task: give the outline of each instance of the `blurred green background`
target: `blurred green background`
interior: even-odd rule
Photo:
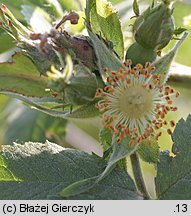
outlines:
[[[47,139],[60,145],[68,147],[78,148],[88,152],[94,152],[102,156],[102,150],[98,143],[100,123],[98,118],[79,121],[79,120],[68,122],[66,120],[54,118],[30,109],[17,100],[0,95],[0,145],[6,145],[15,142],[23,143],[26,141],[34,141],[43,142]],[[84,0],[20,0],[15,1],[11,0],[5,0],[0,2],[5,4],[22,23],[26,25],[33,20],[33,25],[37,25],[37,29],[42,27],[43,22],[52,22],[60,19],[63,13],[70,10],[83,11],[85,4]],[[170,71],[170,76],[169,83],[182,94],[175,102],[178,109],[176,113],[168,116],[169,119],[173,119],[177,122],[181,117],[186,118],[191,112],[191,35],[189,35],[181,46]],[[128,48],[132,41],[131,24],[132,20],[129,19],[133,16],[132,5],[132,0],[112,0],[111,2],[118,11],[124,34],[125,47]],[[174,6],[174,15],[176,27],[184,27],[191,31],[191,0],[177,1]],[[15,51],[16,47],[14,42],[10,36],[0,29],[0,64],[5,61],[11,61],[11,56]],[[146,182],[150,192],[154,197],[154,183],[155,169],[153,165],[149,165],[142,162],[142,166],[144,170]],[[164,133],[159,140],[161,150],[171,149],[172,143],[170,136]],[[86,33],[83,27],[83,18],[79,25],[74,27],[66,26],[67,30],[72,34]],[[142,11],[151,1],[139,1]],[[25,12],[26,4],[34,9],[29,15]],[[174,39],[163,52],[167,52],[175,43]],[[39,23],[34,23],[39,19],[47,19]],[[35,9],[38,9],[36,14]],[[21,8],[23,12],[21,14]]]

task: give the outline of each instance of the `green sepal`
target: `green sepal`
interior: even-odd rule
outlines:
[[[102,145],[104,153],[105,152],[111,147],[112,140],[112,136],[111,132],[108,128],[104,128],[104,126],[100,131],[99,137],[101,145]]]
[[[58,117],[66,119],[76,119],[91,118],[95,117],[99,115],[99,112],[95,105],[97,102],[97,100],[95,100],[89,103],[82,106],[78,106],[73,108],[74,109],[64,111],[62,110],[54,109],[49,108],[49,103],[48,103],[47,107],[45,102],[43,105],[42,105],[31,98],[26,97],[16,93],[8,92],[0,92],[0,93],[8,96],[13,97],[17,99],[22,101],[31,108],[34,109],[35,109],[44,113],[50,115],[54,117]]]
[[[188,34],[186,31],[183,35],[173,48],[166,54],[165,55],[154,62],[153,61],[152,66],[156,67],[156,69],[155,73],[163,75],[162,76],[161,83],[165,83],[168,79],[169,74],[169,70],[172,62],[178,50],[178,49],[187,36]]]
[[[102,77],[105,82],[106,75],[104,71],[105,68],[108,68],[110,71],[115,70],[113,71],[117,71],[125,66],[123,64],[113,51],[108,48],[103,40],[99,36],[94,33],[88,23],[86,23],[86,24],[90,38],[94,47],[97,59],[97,64]]]
[[[74,68],[75,75],[71,77],[68,84],[64,90],[64,97],[66,100],[66,102],[71,104],[78,105],[82,105],[90,102],[94,100],[94,98],[98,85],[97,80],[95,74],[91,73],[88,68],[82,65],[76,65]]]
[[[130,137],[127,137],[125,138],[119,143],[116,142],[116,136],[114,135],[113,134],[112,141],[111,145],[112,151],[110,158],[109,158],[107,166],[104,171],[99,177],[98,181],[100,181],[106,177],[114,168],[120,160],[121,160],[127,157],[133,153],[137,150],[139,144],[138,143],[131,145],[129,145]]]

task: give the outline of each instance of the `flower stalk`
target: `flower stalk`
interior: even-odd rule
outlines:
[[[151,198],[146,188],[146,187],[142,173],[140,163],[139,158],[136,152],[132,154],[131,154],[130,158],[132,166],[132,169],[135,181],[138,189],[142,194],[144,198],[144,199],[148,200],[152,199]]]

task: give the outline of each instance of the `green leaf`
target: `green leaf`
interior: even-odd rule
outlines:
[[[89,0],[91,1],[86,1],[86,15],[87,21],[91,23],[91,26],[94,33],[99,34],[104,37],[106,41],[113,43],[113,47],[117,54],[123,59],[124,55],[124,47],[123,36],[120,23],[119,18],[116,11],[113,8],[111,4],[106,0]]]
[[[45,199],[53,197],[59,198],[59,191],[66,186],[78,181],[98,175],[103,170],[105,163],[102,159],[97,156],[88,154],[80,151],[75,150],[65,149],[57,145],[47,142],[45,144],[28,142],[23,145],[15,144],[12,146],[4,146],[0,154],[0,199]],[[141,197],[137,194],[135,186],[133,182],[126,172],[118,168],[116,168],[104,181],[99,183],[91,192],[71,198],[76,199],[141,199]]]
[[[144,160],[145,162],[152,163],[157,163],[159,159],[159,153],[160,155],[159,149],[159,145],[157,141],[153,138],[152,140],[151,138],[151,144],[149,144],[148,145],[147,140],[143,141],[138,147],[137,151],[143,161]]]
[[[162,57],[155,61],[152,65],[152,66],[156,67],[156,72],[157,74],[161,74],[162,76],[162,82],[166,82],[168,78],[168,73],[172,62],[178,50],[178,49],[182,43],[188,35],[188,34],[189,33],[185,32],[178,42],[176,44],[172,50],[171,50],[166,54]]]
[[[2,33],[0,33],[0,38],[1,44],[0,49],[0,53],[2,53],[9,50],[13,48],[15,48],[15,44],[13,42],[13,38],[6,33],[4,32]]]
[[[134,0],[133,5],[133,10],[136,16],[139,16],[140,12],[139,7],[137,0]]]
[[[157,166],[157,175],[155,180],[157,197],[160,199],[175,199],[179,200],[186,199],[186,200],[191,199],[191,165],[190,167],[191,161],[191,150],[190,146],[191,142],[191,115],[189,115],[186,121],[182,119],[178,122],[174,131],[172,138],[174,143],[172,149],[174,156],[170,156],[168,152],[162,152],[160,156],[160,161]]]
[[[39,75],[38,71],[35,66],[27,57],[22,54],[24,53],[18,53],[13,56],[13,58],[12,62],[10,62],[0,63],[0,91],[6,91],[18,93],[26,96],[39,97],[46,97],[50,95],[51,94],[45,91],[47,87],[47,79],[44,77]]]

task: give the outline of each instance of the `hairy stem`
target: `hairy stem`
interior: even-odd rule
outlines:
[[[136,152],[132,154],[131,154],[130,158],[132,166],[132,168],[136,184],[138,189],[143,195],[144,199],[148,199],[147,200],[151,199],[149,193],[147,191],[144,180],[142,174],[141,168],[138,156]]]

